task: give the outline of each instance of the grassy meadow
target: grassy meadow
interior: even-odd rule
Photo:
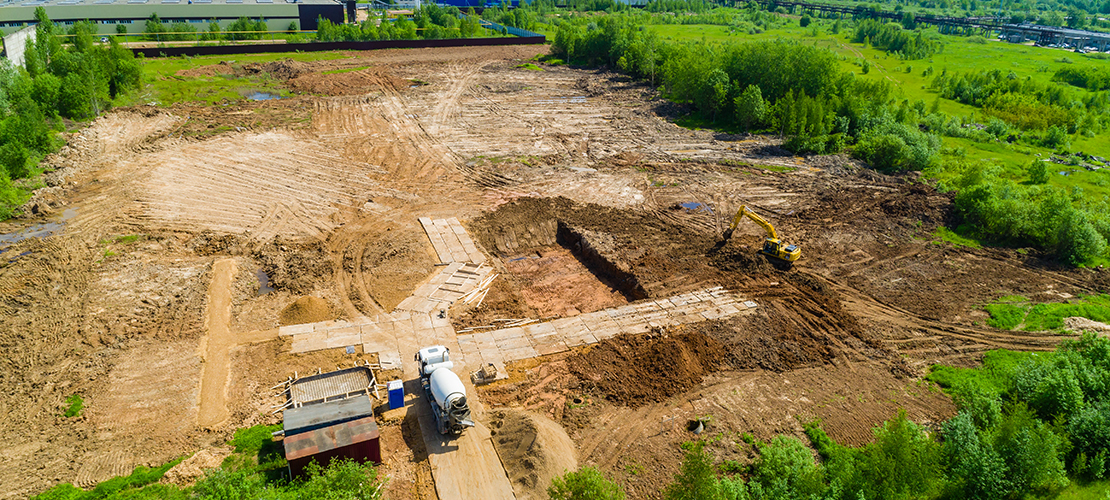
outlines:
[[[151,104],[167,106],[177,103],[212,104],[245,100],[252,92],[265,92],[285,97],[291,94],[281,82],[264,74],[241,77],[233,75],[193,76],[178,76],[177,72],[225,62],[235,65],[258,63],[262,64],[286,58],[299,61],[333,60],[349,57],[348,52],[328,52],[306,52],[201,56],[195,57],[175,57],[143,59],[144,86],[139,94],[125,97],[133,102],[121,102],[121,104]]]

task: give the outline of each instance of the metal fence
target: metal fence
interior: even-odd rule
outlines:
[[[543,35],[533,34],[536,36],[500,37],[493,38],[389,40],[358,42],[327,42],[284,44],[250,44],[154,47],[130,49],[137,55],[141,54],[146,57],[170,57],[186,55],[190,56],[207,55],[223,55],[253,53],[302,52],[339,50],[371,50],[397,48],[460,47],[469,46],[519,45],[542,44],[547,40]]]
[[[544,37],[544,35],[527,30],[510,26],[506,26],[486,20],[480,20],[481,26],[485,28],[512,35],[523,38]]]

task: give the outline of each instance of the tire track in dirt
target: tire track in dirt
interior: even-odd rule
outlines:
[[[351,315],[370,315],[386,311],[385,307],[373,296],[364,269],[363,257],[379,236],[389,231],[415,228],[419,216],[466,216],[461,207],[474,206],[479,194],[463,182],[453,153],[437,141],[427,130],[436,128],[435,119],[446,120],[454,115],[453,111],[470,78],[481,69],[477,67],[469,71],[453,71],[449,78],[447,93],[433,117],[433,123],[426,128],[416,119],[416,115],[390,80],[379,81],[377,97],[331,98],[318,102],[313,122],[314,131],[327,140],[362,144],[357,148],[362,160],[383,167],[367,176],[372,184],[370,202],[390,207],[387,211],[363,211],[354,206],[336,213],[342,223],[327,239],[343,307]],[[388,191],[374,190],[379,186],[390,186]]]
[[[898,349],[901,344],[915,341],[919,344],[939,337],[947,341],[937,344],[951,344],[953,340],[958,345],[952,346],[959,354],[943,356],[945,359],[974,357],[988,350],[1002,348],[1029,351],[1052,351],[1061,341],[1075,337],[1066,335],[1007,332],[992,329],[961,326],[925,319],[909,311],[879,301],[859,290],[842,285],[832,280],[821,279],[840,294],[840,301],[846,309],[858,318],[896,328],[914,335],[908,339],[887,338],[881,341],[904,354],[916,354],[932,352],[915,347],[906,350]],[[917,364],[927,365],[937,362],[937,356],[924,359],[918,357]]]
[[[328,152],[328,147],[310,139],[277,131],[260,134],[237,134],[194,144],[184,144],[170,149],[166,158],[150,158],[152,172],[139,199],[145,208],[142,219],[149,225],[196,230],[209,229],[232,234],[245,234],[261,225],[274,210],[275,205],[284,207],[285,224],[269,227],[267,233],[285,233],[291,236],[317,237],[330,231],[335,223],[328,218],[341,206],[353,204],[357,194],[372,187],[366,176],[377,168],[366,163],[341,159]]]
[[[479,62],[452,64],[449,68],[445,76],[451,80],[446,95],[440,97],[439,101],[433,109],[427,129],[429,133],[435,136],[439,135],[451,118],[457,119],[459,115],[460,98],[470,86],[474,76],[493,61],[486,60]]]

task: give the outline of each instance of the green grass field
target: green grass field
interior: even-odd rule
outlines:
[[[145,89],[139,100],[165,106],[180,102],[186,102],[214,104],[223,101],[246,100],[253,92],[263,92],[285,96],[290,95],[282,83],[264,76],[236,77],[232,75],[200,76],[177,76],[179,71],[215,64],[226,61],[234,65],[254,63],[265,63],[287,58],[299,61],[331,60],[349,57],[346,52],[311,52],[307,53],[293,52],[293,53],[247,54],[224,56],[153,58],[143,60]]]

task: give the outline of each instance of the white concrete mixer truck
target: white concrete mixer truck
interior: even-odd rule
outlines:
[[[465,428],[474,426],[467,402],[465,388],[460,378],[452,371],[453,365],[449,358],[448,348],[441,346],[431,346],[419,350],[414,359],[421,364],[419,369],[422,385],[432,407],[438,432],[445,435],[461,435]]]

